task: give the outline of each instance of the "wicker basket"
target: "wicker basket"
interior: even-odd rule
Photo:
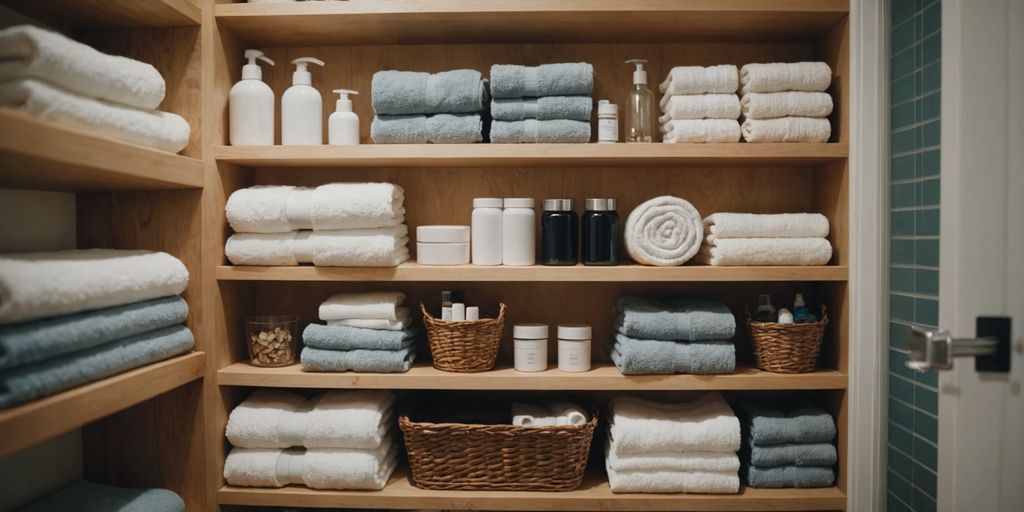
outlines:
[[[592,414],[589,422],[581,426],[526,427],[507,424],[439,423],[413,421],[406,413],[399,417],[399,425],[404,437],[414,485],[424,489],[447,490],[453,489],[519,491],[568,491],[578,488],[584,476],[591,444],[597,424],[597,414]]]
[[[814,372],[825,329],[829,320],[824,304],[821,309],[821,320],[814,323],[786,324],[753,321],[749,310],[746,311],[746,320],[752,339],[756,364],[759,369],[776,373],[807,373]]]
[[[497,318],[472,321],[454,321],[435,319],[422,304],[420,305],[432,356],[434,367],[444,371],[468,373],[488,371],[494,367],[501,344],[506,307],[502,302]]]

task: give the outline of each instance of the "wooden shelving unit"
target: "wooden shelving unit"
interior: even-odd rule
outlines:
[[[191,26],[196,27],[201,23],[201,10],[198,0],[48,0],[41,2],[34,0],[13,0],[5,3],[12,8],[20,10],[30,15],[54,24],[76,27],[99,28],[177,27]]]

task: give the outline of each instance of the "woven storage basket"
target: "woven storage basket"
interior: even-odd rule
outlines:
[[[494,367],[501,344],[506,307],[502,302],[499,307],[499,313],[496,319],[483,319],[475,321],[453,321],[437,319],[431,316],[424,306],[420,305],[432,356],[434,367],[444,371],[470,373],[488,371]]]
[[[582,426],[524,427],[508,424],[438,423],[413,421],[406,413],[400,416],[399,425],[404,437],[414,484],[419,488],[441,490],[568,491],[578,488],[584,476],[591,444],[597,424],[597,415],[592,413],[590,421]]]
[[[776,373],[808,373],[814,371],[821,346],[824,332],[829,320],[824,304],[821,309],[821,318],[819,322],[796,324],[780,324],[772,322],[759,322],[753,321],[749,310],[746,311],[746,320],[752,339],[756,364],[759,369]]]

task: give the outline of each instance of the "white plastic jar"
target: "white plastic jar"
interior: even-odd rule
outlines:
[[[584,324],[558,324],[558,367],[561,372],[585,372],[591,370],[591,345],[592,329],[590,325]]]
[[[502,261],[503,265],[527,266],[535,264],[535,231],[536,221],[533,198],[505,198],[503,202],[504,208],[502,215]]]
[[[503,202],[501,198],[473,198],[473,210],[471,218],[472,235],[471,248],[473,264],[491,266],[502,264],[502,234],[503,214],[502,210]]]
[[[548,326],[544,324],[516,324],[513,329],[514,345],[514,367],[517,372],[539,372],[547,369]]]

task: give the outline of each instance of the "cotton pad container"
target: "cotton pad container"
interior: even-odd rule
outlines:
[[[453,265],[468,264],[470,260],[470,226],[443,225],[417,226],[417,261],[423,265]]]

